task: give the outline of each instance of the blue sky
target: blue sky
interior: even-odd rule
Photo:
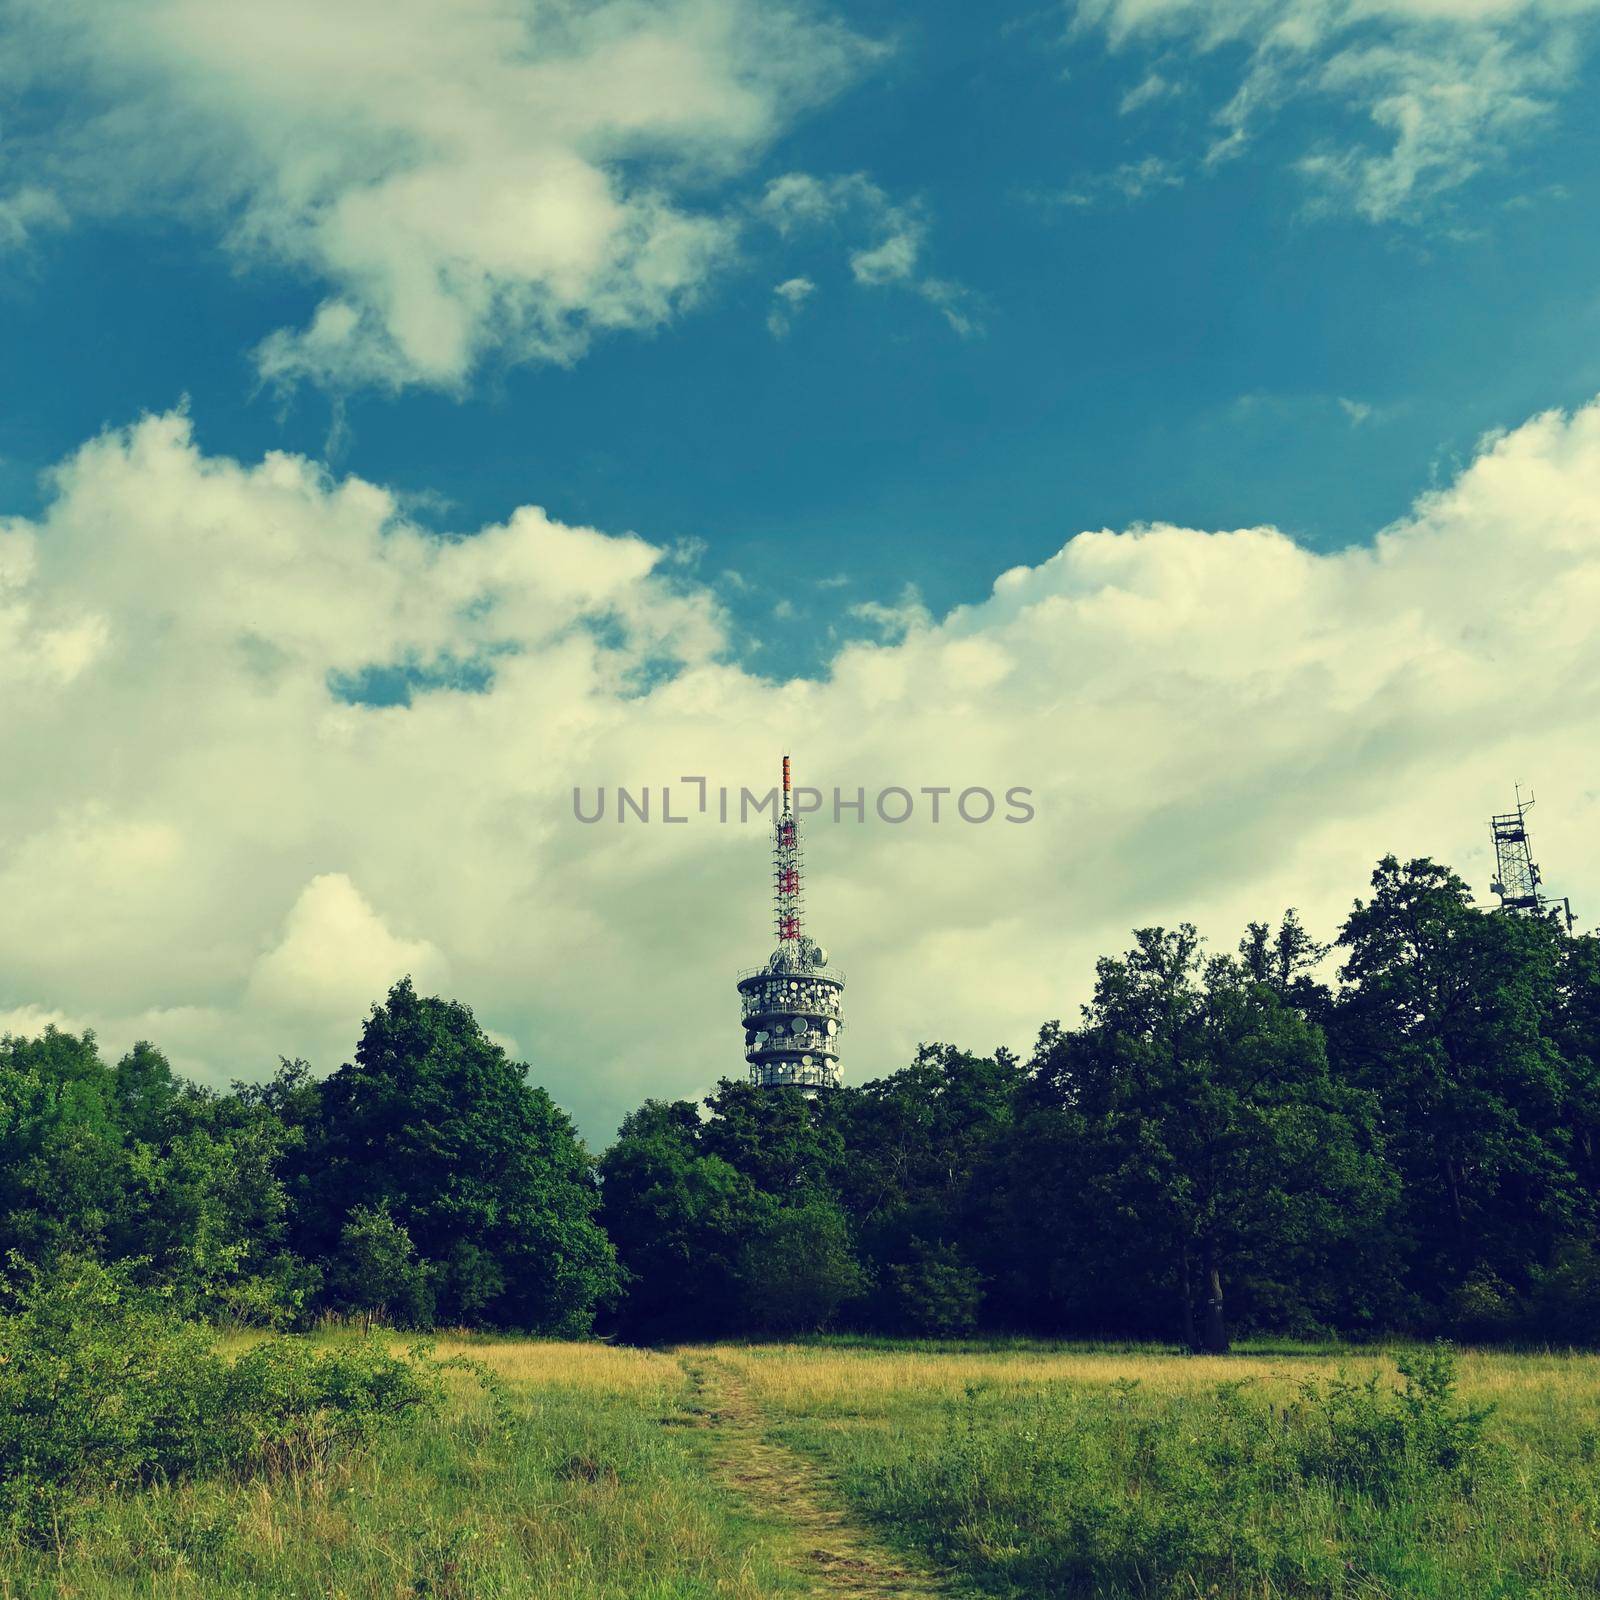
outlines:
[[[1531,781],[1548,879],[1597,903],[1600,548],[1600,0],[1106,0],[1000,8],[877,1],[787,9],[750,0],[283,0],[271,7],[198,0],[17,0],[0,18],[0,818],[0,897],[35,914],[0,933],[0,1026],[94,1025],[114,1048],[151,1035],[199,1077],[255,1076],[281,1053],[339,1060],[368,1001],[404,970],[467,999],[597,1133],[646,1092],[692,1093],[739,1064],[729,974],[763,955],[765,859],[758,829],[592,831],[569,816],[575,783],[762,782],[783,742],[819,783],[1028,784],[1040,803],[1027,829],[816,829],[812,913],[852,977],[847,1075],[893,1069],[923,1037],[1024,1048],[1045,1017],[1071,1015],[1098,956],[1143,922],[1195,917],[1225,949],[1243,921],[1294,903],[1327,935],[1382,850],[1441,855],[1486,886],[1486,817]]]
[[[272,328],[306,322],[329,286],[314,272],[226,249],[216,212],[87,216],[10,256],[1,293],[0,450],[7,507],[37,509],[36,475],[96,430],[189,399],[202,445],[245,458],[275,448],[325,455],[335,410],[335,465],[424,497],[419,512],[444,527],[475,527],[532,498],[562,519],[704,544],[703,573],[733,568],[754,586],[726,596],[749,629],[801,649],[852,600],[892,601],[910,580],[935,611],[981,597],[999,567],[1042,559],[1075,530],[1159,518],[1210,528],[1271,522],[1317,548],[1366,538],[1467,457],[1478,435],[1548,405],[1572,405],[1600,389],[1600,131],[1590,53],[1530,136],[1484,142],[1482,173],[1376,221],[1324,207],[1295,164],[1324,139],[1382,148],[1361,110],[1315,95],[1286,104],[1239,157],[1207,170],[1198,160],[1241,73],[1242,45],[1202,53],[1072,32],[1067,10],[878,4],[838,12],[884,52],[696,199],[734,208],[782,173],[863,174],[926,218],[926,270],[961,286],[975,328],[963,337],[923,298],[853,284],[848,222],[788,240],[752,225],[694,303],[653,329],[603,334],[570,366],[489,354],[467,384],[445,391],[263,387],[250,354]],[[34,97],[18,124],[24,144],[83,112],[70,80]],[[817,286],[785,338],[767,331],[773,285],[802,274]],[[1154,159],[1172,172],[1135,197],[1114,187],[1118,169]],[[1154,71],[1176,85],[1163,97],[1121,114],[1119,103]],[[780,596],[796,607],[793,629],[770,613]],[[815,577],[850,580],[816,595]]]

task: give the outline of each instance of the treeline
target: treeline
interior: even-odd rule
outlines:
[[[593,1162],[566,1117],[460,1006],[398,985],[368,1020],[354,1060],[319,1083],[302,1063],[285,1063],[273,1081],[218,1094],[181,1081],[149,1044],[106,1066],[88,1035],[0,1042],[0,1248],[21,1269],[86,1257],[117,1263],[187,1316],[289,1326],[329,1311],[414,1325],[493,1326],[662,1340],[847,1328],[934,1337],[989,1332],[1176,1338],[1217,1350],[1238,1330],[1600,1343],[1600,942],[1539,920],[1479,911],[1464,883],[1439,864],[1384,859],[1339,933],[1334,961],[1289,912],[1276,926],[1253,923],[1234,954],[1207,953],[1193,927],[1139,930],[1128,953],[1098,963],[1093,997],[1075,1026],[1047,1023],[1029,1060],[926,1045],[905,1070],[812,1101],[724,1080],[705,1103],[646,1101]]]

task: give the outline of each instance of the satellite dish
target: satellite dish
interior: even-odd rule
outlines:
[[[812,963],[817,966],[826,966],[828,959],[828,951],[823,947],[819,945],[813,947],[811,954]]]
[[[799,1017],[795,1017],[791,1023],[791,1028],[792,1032],[798,1035],[804,1033],[808,1030],[808,1024],[805,1018]]]
[[[802,1056],[802,1065],[809,1068],[813,1065],[813,1059],[811,1055],[807,1054],[807,1055]]]
[[[826,1031],[829,1036],[835,1035],[838,1030],[838,1022],[830,1018],[826,1023]]]

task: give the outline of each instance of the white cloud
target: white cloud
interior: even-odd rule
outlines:
[[[1382,851],[1437,854],[1488,885],[1487,819],[1518,779],[1539,789],[1536,844],[1548,876],[1589,921],[1600,915],[1600,874],[1590,849],[1600,815],[1600,412],[1600,404],[1569,417],[1551,413],[1491,441],[1460,477],[1366,547],[1318,555],[1267,527],[1212,533],[1163,525],[1079,534],[1048,560],[1001,574],[987,599],[937,619],[904,596],[882,641],[840,648],[821,682],[738,665],[714,595],[645,541],[559,525],[533,507],[462,539],[419,531],[387,490],[278,454],[250,466],[200,453],[179,415],[94,440],[61,467],[38,525],[12,521],[0,542],[0,749],[0,902],[0,1015],[93,1024],[113,1051],[150,1036],[212,1082],[264,1073],[282,1052],[328,1067],[349,1056],[368,1000],[402,967],[466,1000],[596,1132],[646,1094],[692,1094],[741,1067],[733,974],[768,948],[767,853],[761,823],[718,825],[715,785],[765,787],[785,741],[808,785],[1032,787],[1033,824],[906,823],[817,820],[809,836],[810,916],[850,973],[846,1069],[855,1080],[900,1066],[921,1037],[1025,1047],[1043,1018],[1072,1015],[1100,955],[1141,922],[1193,917],[1220,942],[1291,901],[1328,932]],[[685,773],[709,777],[711,816],[675,787],[680,826],[575,822],[573,786],[673,785]],[[396,663],[415,675],[409,706],[346,705],[329,682]],[[89,627],[98,643],[62,672],[50,640]],[[450,686],[464,663],[480,669],[481,693]]]
[[[1547,115],[1574,79],[1582,41],[1600,7],[1600,0],[1076,0],[1074,12],[1079,28],[1101,31],[1115,51],[1182,43],[1204,52],[1243,46],[1246,61],[1233,96],[1219,110],[1207,157],[1212,163],[1237,154],[1273,112],[1295,97],[1317,97],[1367,118],[1373,137],[1355,141],[1333,134],[1297,161],[1324,205],[1349,207],[1372,221],[1412,216],[1495,161]],[[1126,95],[1123,109],[1139,102],[1148,77]]]
[[[61,228],[68,224],[66,209],[51,191],[32,185],[22,185],[7,194],[0,194],[0,251],[15,250],[27,246],[40,230]]]
[[[804,172],[791,172],[769,182],[756,212],[785,238],[827,226],[853,236],[867,235],[868,241],[847,249],[853,281],[866,288],[893,287],[911,290],[935,307],[955,333],[967,337],[982,331],[970,292],[962,284],[921,271],[929,221],[919,203],[894,201],[863,172],[824,179]]]
[[[767,326],[774,337],[780,338],[786,336],[799,312],[816,291],[816,284],[806,276],[795,276],[781,282],[773,288],[774,301],[768,313]]]
[[[329,1018],[339,1026],[404,976],[411,975],[424,990],[449,982],[448,964],[428,941],[397,938],[343,873],[327,873],[311,878],[288,914],[281,940],[255,964],[247,991],[247,1003],[290,1016],[313,1015]]]
[[[744,0],[608,0],[576,7],[559,0],[136,0],[108,8],[89,0],[18,0],[0,37],[9,57],[0,81],[54,80],[78,93],[58,135],[31,158],[74,209],[113,212],[168,206],[208,221],[242,262],[284,263],[327,291],[309,324],[272,333],[256,352],[262,376],[275,381],[459,387],[491,353],[508,360],[573,360],[598,331],[656,326],[692,300],[735,249],[735,209],[717,205],[714,193],[806,105],[837,88],[869,46],[805,10]],[[0,241],[21,225],[0,208]]]
[[[1090,175],[1072,188],[1039,197],[1046,203],[1088,208],[1113,199],[1131,203],[1160,190],[1182,186],[1184,178],[1174,164],[1154,154],[1120,164],[1105,172]]]
[[[1151,104],[1170,97],[1178,92],[1177,86],[1158,72],[1152,70],[1133,87],[1124,93],[1118,104],[1119,114],[1126,115]]]

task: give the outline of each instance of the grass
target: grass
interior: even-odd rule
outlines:
[[[474,1339],[439,1341],[440,1355],[468,1354],[503,1379],[507,1400],[500,1408],[470,1376],[452,1376],[446,1414],[382,1440],[373,1453],[325,1470],[252,1483],[194,1482],[111,1497],[62,1548],[0,1551],[0,1600],[27,1597],[260,1597],[275,1600],[496,1600],[684,1600],[712,1596],[751,1600],[800,1592],[781,1559],[779,1541],[707,1481],[700,1452],[681,1423],[692,1419],[687,1375],[672,1357],[599,1345]]]
[[[1466,1352],[1455,1365],[1459,1391],[1423,1403],[1417,1421],[1398,1399],[1397,1351],[1274,1348],[1215,1360],[1162,1352],[1017,1345],[950,1349],[842,1345],[722,1349],[784,1438],[836,1479],[859,1513],[953,1569],[980,1592],[997,1596],[1211,1596],[1257,1600],[1368,1600],[1383,1596],[1439,1600],[1561,1600],[1600,1593],[1600,1357]],[[1476,1437],[1467,1449],[1445,1424],[1452,1417]]]
[[[1281,1345],[1208,1360],[1161,1350],[1012,1343],[940,1345],[845,1340],[653,1353],[593,1344],[474,1338],[439,1341],[439,1355],[467,1354],[500,1378],[503,1402],[464,1373],[452,1374],[444,1417],[412,1424],[351,1461],[253,1482],[198,1481],[106,1497],[85,1525],[53,1547],[0,1549],[0,1597],[281,1597],[285,1600],[496,1600],[748,1600],[812,1592],[793,1534],[772,1511],[733,1495],[686,1369],[734,1371],[778,1440],[802,1456],[864,1522],[940,1563],[963,1592],[1010,1597],[1214,1597],[1218,1600],[1568,1600],[1600,1593],[1600,1357],[1466,1352],[1457,1365],[1458,1392],[1399,1402],[1395,1350],[1332,1351]]]

